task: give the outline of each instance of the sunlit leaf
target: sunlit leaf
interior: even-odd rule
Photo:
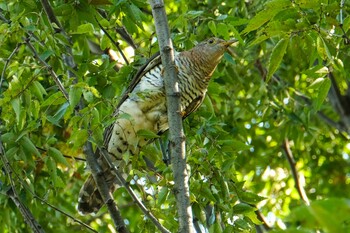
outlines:
[[[272,51],[272,53],[269,60],[268,68],[267,79],[266,81],[269,81],[272,76],[281,64],[282,60],[287,48],[289,41],[288,39],[284,38],[278,42]]]

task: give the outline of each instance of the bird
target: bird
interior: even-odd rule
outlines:
[[[113,114],[115,121],[105,129],[104,136],[104,147],[108,153],[108,160],[112,162],[120,171],[127,165],[123,159],[123,154],[128,153],[132,155],[138,154],[141,148],[149,143],[150,139],[143,137],[137,133],[141,130],[147,130],[159,135],[168,130],[168,121],[167,114],[166,95],[164,85],[164,77],[163,67],[159,53],[152,57],[138,70],[116,108]],[[180,92],[180,104],[181,114],[183,119],[198,109],[205,97],[211,77],[224,54],[237,39],[225,40],[214,37],[199,43],[192,49],[180,52],[174,52],[175,63],[176,67]],[[79,193],[78,206],[78,211],[83,214],[97,213],[104,203],[91,174],[83,185]],[[114,172],[98,148],[95,154],[111,193],[113,193],[118,186],[118,181]]]

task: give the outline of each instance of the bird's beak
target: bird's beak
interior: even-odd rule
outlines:
[[[228,47],[232,44],[239,41],[237,40],[239,39],[233,39],[223,42],[223,45],[227,47]]]

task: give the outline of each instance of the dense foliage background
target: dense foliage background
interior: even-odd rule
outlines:
[[[350,130],[350,73],[349,2],[336,0],[302,0],[190,1],[165,1],[174,45],[178,51],[189,49],[199,42],[214,35],[223,39],[238,38],[240,43],[234,47],[234,56],[226,55],[213,76],[205,102],[200,109],[185,120],[188,162],[191,173],[190,179],[191,199],[197,232],[326,232],[350,232],[350,156],[349,134]],[[1,232],[31,232],[19,210],[12,200],[14,188],[17,192],[20,202],[32,212],[35,218],[47,232],[91,232],[76,221],[82,221],[99,232],[115,231],[105,207],[95,216],[80,216],[76,210],[78,192],[88,173],[81,148],[88,139],[95,145],[101,144],[105,127],[114,120],[109,117],[132,76],[140,65],[158,49],[151,11],[146,1],[136,0],[56,0],[50,2],[59,24],[52,22],[43,9],[43,1],[29,0],[0,1],[0,92],[1,174],[0,178]],[[134,165],[129,178],[131,186],[158,220],[173,233],[177,230],[176,212],[171,169],[162,162],[160,144],[157,140],[135,158],[125,157]],[[113,195],[131,232],[155,232],[156,228],[142,213],[123,188]],[[146,157],[155,162],[157,172],[148,169],[142,157]],[[126,65],[116,46],[121,48],[130,63]],[[69,103],[57,84],[58,79],[67,93]],[[111,60],[108,54],[117,54],[116,61]],[[6,163],[12,172],[8,174],[5,168]],[[162,139],[166,143],[166,134]]]

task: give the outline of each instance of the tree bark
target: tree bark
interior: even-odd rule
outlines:
[[[163,0],[149,0],[154,18],[155,24],[164,72],[164,82],[166,94],[168,115],[170,142],[170,146],[172,165],[174,176],[174,193],[176,197],[179,222],[179,232],[182,233],[194,232],[194,229],[192,219],[192,211],[189,196],[188,173],[186,168],[185,137],[183,129],[180,105],[180,98],[181,94],[179,89],[177,77],[177,68],[175,65],[174,56],[174,52],[168,26],[166,13],[165,12]]]

